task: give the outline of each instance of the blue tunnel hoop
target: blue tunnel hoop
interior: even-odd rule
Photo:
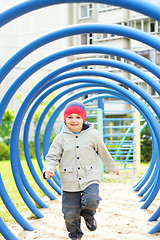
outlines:
[[[160,51],[160,41],[154,37],[140,31],[126,27],[111,25],[91,24],[69,27],[49,34],[29,44],[14,55],[1,69],[0,82],[2,82],[9,72],[14,68],[16,64],[29,54],[50,41],[72,35],[83,33],[88,33],[89,28],[91,32],[113,33],[119,35],[123,35],[144,43]],[[135,62],[139,64],[151,72],[158,78],[160,78],[160,68],[148,60],[127,51],[114,48],[107,49],[106,47],[101,47],[93,46],[91,47],[81,47],[67,49],[42,59],[25,71],[12,85],[1,102],[0,109],[0,121],[1,121],[6,108],[13,95],[23,82],[19,82],[24,78],[24,82],[32,74],[37,71],[45,65],[60,58],[68,56],[87,52],[117,55]],[[83,78],[79,81],[84,83],[79,85],[79,89],[82,87],[93,86],[98,88],[89,91],[96,93],[97,92],[112,92],[112,94],[128,101],[136,107],[144,117],[148,123],[153,140],[154,149],[160,149],[160,138],[157,131],[160,127],[156,119],[145,104],[145,103],[121,87],[114,84],[108,83],[104,80],[97,80],[93,78]],[[64,72],[81,65],[102,64],[114,65],[118,68],[123,69],[137,75],[149,84],[160,94],[160,85],[150,77],[139,70],[126,64],[121,64],[117,62],[107,61],[103,62],[98,60],[96,61],[89,60],[85,61],[80,61],[58,69],[53,73],[41,80],[34,89],[35,93],[30,99],[31,92],[28,98],[30,101],[28,107],[33,103],[36,97],[43,93],[46,88],[51,84],[55,85],[55,79],[59,81],[76,76],[83,76],[84,72],[80,71],[74,72],[70,74]],[[19,131],[20,129],[18,125],[21,121],[25,112],[21,115],[17,114],[14,125],[11,138],[11,161],[13,173],[18,188],[24,200],[29,207],[31,211],[35,213],[38,217],[44,217],[30,200],[26,192],[26,189],[40,207],[47,207],[30,187],[21,167],[20,158],[13,146],[14,141],[18,152]],[[31,11],[56,4],[79,2],[87,2],[83,0],[79,1],[44,0],[30,0],[19,4],[3,12],[0,17],[0,25],[1,27],[18,17]],[[157,20],[160,21],[160,7],[150,1],[136,1],[132,2],[128,0],[99,0],[95,1],[86,1],[88,2],[110,4],[140,12]],[[145,203],[141,208],[147,208],[149,204],[153,201],[159,189],[160,183],[160,176],[159,155],[157,151],[157,157],[153,154],[153,159],[149,168],[143,179],[135,186],[135,190],[139,190],[146,182],[151,174],[154,164],[156,166],[150,181],[145,188],[150,188],[149,193],[145,195]],[[0,193],[1,197],[8,209],[22,227],[28,230],[34,230],[21,215],[17,210],[11,201],[4,186],[3,181],[0,174]],[[27,142],[28,137],[29,125],[33,112],[29,112],[24,131],[24,139],[26,159],[33,177],[39,186],[52,200],[56,198],[45,188],[35,172],[31,161]],[[88,89],[72,96],[57,108],[49,120],[45,130],[44,138],[48,143],[43,144],[44,154],[48,150],[50,138],[47,131],[52,128],[53,124],[66,102],[88,93]],[[0,231],[6,239],[17,239],[0,218]],[[149,96],[139,89],[135,88],[141,95],[144,99],[148,101],[159,118],[159,107]],[[55,184],[51,181],[47,181],[60,195],[60,184],[58,176],[54,178]],[[117,80],[128,82],[121,78],[121,80],[111,74],[104,74],[100,77],[112,79],[112,76]],[[160,231],[160,222],[158,222],[153,229],[149,230],[151,234]],[[156,220],[160,214],[160,206],[150,219],[150,221]],[[38,143],[38,136],[44,115],[37,129],[35,141]],[[93,76],[99,76],[97,71],[92,71]],[[91,75],[92,72],[85,71],[86,75]],[[136,87],[128,81],[129,87]],[[39,165],[42,169],[42,163],[39,157]],[[36,150],[38,159],[39,150],[37,146]],[[76,80],[65,80],[65,83],[70,82]],[[32,111],[36,110],[38,103],[36,102],[35,107]],[[24,111],[25,107],[23,107],[18,111]],[[57,88],[64,84],[58,83]],[[59,96],[65,94],[65,90]],[[46,90],[45,95],[49,94]],[[13,161],[16,156],[16,162]],[[16,176],[15,171],[18,170]],[[72,91],[74,87],[69,90]],[[40,101],[41,95],[38,100]],[[18,182],[18,176],[20,180]],[[25,100],[23,104],[25,105]],[[156,179],[154,180],[155,175]]]

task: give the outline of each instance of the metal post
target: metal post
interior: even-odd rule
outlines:
[[[98,108],[97,111],[97,129],[99,132],[102,138],[103,138],[103,112],[101,108]],[[101,160],[100,158],[100,162],[101,174],[101,180],[105,179],[104,178],[104,165],[102,161]]]
[[[135,119],[134,122],[135,126],[134,131],[134,141],[136,144],[134,146],[134,159],[137,160],[133,163],[135,163],[136,171],[136,175],[140,174],[139,173],[140,167],[140,114],[138,110],[136,108],[134,112],[133,111],[134,119]]]

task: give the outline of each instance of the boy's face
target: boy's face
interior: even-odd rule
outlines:
[[[80,132],[82,130],[83,124],[83,119],[80,115],[76,114],[71,114],[67,116],[66,120],[66,124],[69,129],[73,132]]]

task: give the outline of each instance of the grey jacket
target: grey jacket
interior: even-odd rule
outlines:
[[[117,170],[117,166],[115,162],[109,153],[102,139],[97,130],[93,128],[93,125],[89,125],[85,130],[83,130],[78,134],[73,133],[66,125],[64,125],[61,132],[56,136],[51,145],[48,153],[46,157],[45,165],[43,171],[44,172],[49,169],[55,170],[59,163],[59,169],[62,187],[62,190],[72,192],[85,190],[84,189],[88,186],[93,183],[100,183],[101,179],[100,163],[99,156],[104,164],[107,172],[113,172]]]

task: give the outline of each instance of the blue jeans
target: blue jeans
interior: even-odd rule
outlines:
[[[73,237],[77,237],[81,238],[83,235],[83,233],[81,229],[81,216],[85,217],[83,218],[85,219],[89,218],[93,218],[94,215],[101,199],[99,195],[99,185],[97,184],[92,184],[82,191],[74,192],[69,192],[63,191],[62,200],[62,213],[63,211],[66,227],[69,233],[69,237],[71,238]]]

